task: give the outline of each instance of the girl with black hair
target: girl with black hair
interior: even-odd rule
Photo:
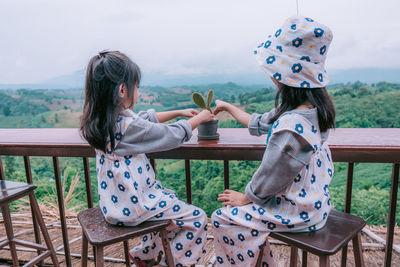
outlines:
[[[328,78],[324,68],[327,49],[332,39],[332,34],[329,28],[309,18],[298,16],[289,18],[273,35],[268,36],[266,41],[260,44],[254,52],[259,63],[278,88],[275,109],[263,114],[249,114],[229,103],[217,100],[214,114],[224,111],[228,112],[243,125],[249,129],[250,134],[258,136],[268,133],[266,148],[261,164],[246,187],[245,194],[228,189],[217,197],[225,207],[213,212],[212,219],[215,236],[214,242],[218,266],[255,266],[261,247],[265,244],[264,253],[262,257],[262,266],[275,266],[267,239],[270,231],[316,231],[324,226],[331,207],[328,187],[333,175],[333,164],[330,151],[326,142],[330,128],[334,128],[335,112],[333,104],[325,88]]]
[[[176,266],[188,266],[197,262],[204,250],[204,243],[206,239],[207,216],[203,210],[179,200],[173,191],[165,188],[155,178],[155,173],[145,154],[152,152],[163,151],[179,147],[183,142],[189,140],[192,135],[192,130],[201,123],[213,119],[213,115],[207,110],[201,112],[191,109],[162,112],[156,112],[152,109],[135,114],[132,110],[138,98],[138,90],[141,77],[140,68],[125,55],[117,51],[104,51],[91,58],[87,70],[85,92],[85,100],[80,130],[82,135],[95,150],[98,182],[98,191],[99,205],[105,218],[109,223],[122,226],[133,226],[147,220],[171,219],[172,223],[169,229],[169,241]],[[155,258],[161,258],[159,265],[166,265],[160,234],[156,232],[143,236],[141,245],[131,250],[130,255],[136,266],[145,266]],[[189,120],[182,120],[169,124],[162,123],[177,117],[189,117]]]

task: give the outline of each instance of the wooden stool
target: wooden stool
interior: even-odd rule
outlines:
[[[284,242],[291,246],[290,266],[293,267],[297,266],[297,260],[298,256],[297,249],[303,249],[302,262],[303,267],[307,266],[307,251],[320,257],[320,267],[324,267],[329,266],[329,256],[334,254],[346,245],[351,239],[353,242],[353,248],[355,260],[355,265],[358,267],[364,266],[362,250],[361,237],[360,232],[366,224],[365,220],[357,216],[334,210],[332,210],[329,215],[325,226],[321,229],[317,231],[301,233],[285,232],[271,232],[269,236]],[[261,266],[263,252],[262,248],[258,257],[257,266]]]
[[[33,184],[0,180],[0,203],[7,237],[3,239],[0,239],[0,248],[9,245],[13,262],[13,266],[19,266],[19,263],[16,249],[16,245],[19,245],[36,249],[41,253],[38,255],[23,266],[32,266],[45,258],[50,256],[54,266],[59,266],[55,251],[48,233],[38,205],[34,194],[34,190],[37,186]],[[46,246],[14,238],[11,216],[8,204],[25,196],[29,195],[32,211],[42,232],[46,245]]]
[[[82,255],[81,266],[87,266],[88,250],[88,240],[95,248],[96,267],[104,267],[104,259],[103,250],[105,246],[117,243],[123,241],[124,247],[126,266],[130,266],[128,242],[129,239],[143,235],[152,232],[159,231],[160,233],[165,254],[169,266],[174,266],[172,254],[168,241],[166,227],[170,225],[170,220],[148,221],[143,223],[138,226],[130,227],[125,226],[121,227],[112,225],[106,222],[102,213],[99,207],[95,208],[92,208],[82,211],[78,215],[78,219],[82,227]]]

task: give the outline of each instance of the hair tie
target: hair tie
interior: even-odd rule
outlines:
[[[99,52],[98,53],[98,58],[102,58],[103,54],[107,52],[108,52],[109,49],[105,49]]]

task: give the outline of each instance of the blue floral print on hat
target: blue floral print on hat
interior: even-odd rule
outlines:
[[[333,37],[332,31],[326,26],[310,18],[301,16],[294,16],[287,19],[281,27],[276,30],[274,34],[270,35],[259,44],[254,53],[258,62],[264,71],[274,79],[289,86],[301,88],[319,88],[324,87],[329,83],[329,79],[325,69],[325,62],[328,49]]]

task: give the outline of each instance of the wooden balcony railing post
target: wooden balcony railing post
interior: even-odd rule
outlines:
[[[68,267],[72,266],[71,259],[68,236],[66,220],[64,202],[63,192],[62,187],[60,170],[59,165],[58,157],[53,157],[53,163],[55,178],[57,194],[57,197],[59,208],[60,219],[63,239],[64,250],[65,254],[66,264]],[[65,176],[64,179],[66,179]]]
[[[32,217],[32,219],[34,231],[35,241],[37,244],[41,244],[41,240],[39,231],[39,227],[37,221],[31,201],[30,202]],[[26,176],[27,183],[33,183],[29,156],[24,156],[24,164],[25,168]],[[41,251],[37,249],[38,255],[40,255]],[[40,265],[43,266],[44,262],[42,261],[41,260]]]
[[[390,200],[388,220],[387,234],[386,238],[385,259],[385,267],[389,267],[391,266],[392,254],[393,244],[394,230],[396,214],[397,197],[399,181],[399,169],[400,163],[395,163],[397,164],[393,164],[392,177]]]
[[[353,181],[354,167],[354,163],[349,161],[347,171],[346,191],[345,207],[344,210],[346,213],[350,213],[351,209],[351,201],[352,191]],[[345,245],[342,250],[341,259],[341,266],[344,267],[346,266],[347,258],[347,250],[348,246],[346,245]]]
[[[186,184],[187,202],[190,204],[192,204],[192,198],[191,181],[191,173],[190,160],[185,160],[185,168],[186,180]]]
[[[224,160],[224,189],[229,189],[230,184],[229,169],[229,162],[228,160]]]
[[[89,164],[89,159],[86,157],[84,157],[83,160],[84,172],[85,178],[86,192],[88,208],[93,208],[93,199],[91,187],[90,169]]]
[[[1,155],[0,157],[0,180],[5,180],[5,177],[3,165]]]

